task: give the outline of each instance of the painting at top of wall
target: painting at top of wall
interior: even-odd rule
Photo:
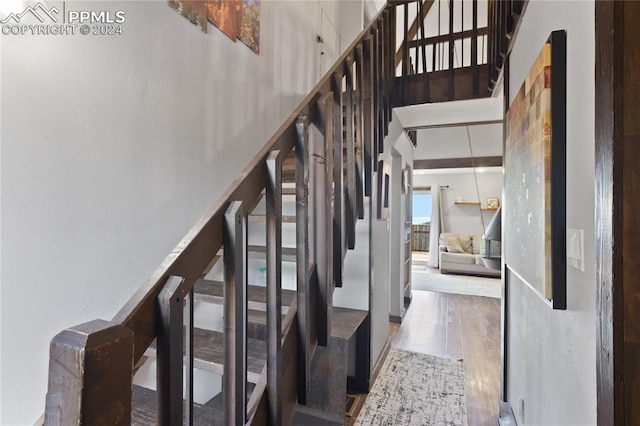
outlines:
[[[260,0],[243,0],[241,29],[239,39],[258,55],[259,54],[260,46]]]
[[[168,5],[179,13],[193,24],[206,33],[207,31],[207,5],[206,1],[196,0],[168,0]]]
[[[207,22],[211,22],[221,31],[234,42],[238,39],[258,55],[260,50],[260,24],[261,0],[168,0],[168,5],[203,31],[207,33]]]
[[[242,0],[207,0],[208,20],[212,23],[226,35],[235,42],[240,34],[242,19]]]

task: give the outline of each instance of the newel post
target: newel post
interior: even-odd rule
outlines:
[[[46,396],[45,425],[106,424],[115,425],[130,425],[131,419],[133,332],[121,325],[102,320],[95,320],[63,331],[53,338],[50,345],[50,357],[48,391]]]

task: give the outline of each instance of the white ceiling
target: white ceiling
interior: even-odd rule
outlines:
[[[414,151],[414,160],[495,156],[501,156],[503,147],[502,136],[503,100],[499,93],[496,97],[468,100],[416,105],[404,107],[394,108],[394,114],[405,129],[417,128],[417,146]],[[467,129],[468,127],[472,150],[470,150]]]
[[[454,168],[432,169],[421,169],[413,170],[413,175],[435,175],[452,174],[477,173],[485,173],[489,174],[494,173],[503,173],[503,167],[476,167],[475,170],[469,166],[468,168]]]
[[[441,126],[449,126],[459,124],[490,122],[502,120],[503,116],[503,98],[498,93],[496,97],[460,101],[444,102],[393,108],[400,122],[405,129],[412,128],[419,128]]]
[[[414,150],[414,160],[431,159],[501,156],[503,148],[502,133],[502,124],[484,124],[478,125],[426,129],[417,130],[417,146]],[[471,139],[471,149],[468,143]]]

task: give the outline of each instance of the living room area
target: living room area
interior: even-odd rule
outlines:
[[[464,295],[474,292],[466,287],[472,287],[482,295],[490,294],[499,296],[501,270],[488,267],[482,259],[487,257],[485,235],[492,221],[499,219],[502,190],[502,125],[498,123],[458,126],[421,129],[417,131],[418,144],[414,152],[414,161],[412,203],[412,290],[461,291]],[[500,251],[499,244],[492,241],[489,256],[499,256]]]

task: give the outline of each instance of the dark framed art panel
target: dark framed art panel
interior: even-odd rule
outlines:
[[[552,32],[506,113],[505,178],[505,259],[507,266],[555,309],[566,309],[566,48],[566,32],[562,30]]]
[[[389,219],[390,186],[391,170],[391,166],[382,160],[378,160],[377,179],[377,219]]]

